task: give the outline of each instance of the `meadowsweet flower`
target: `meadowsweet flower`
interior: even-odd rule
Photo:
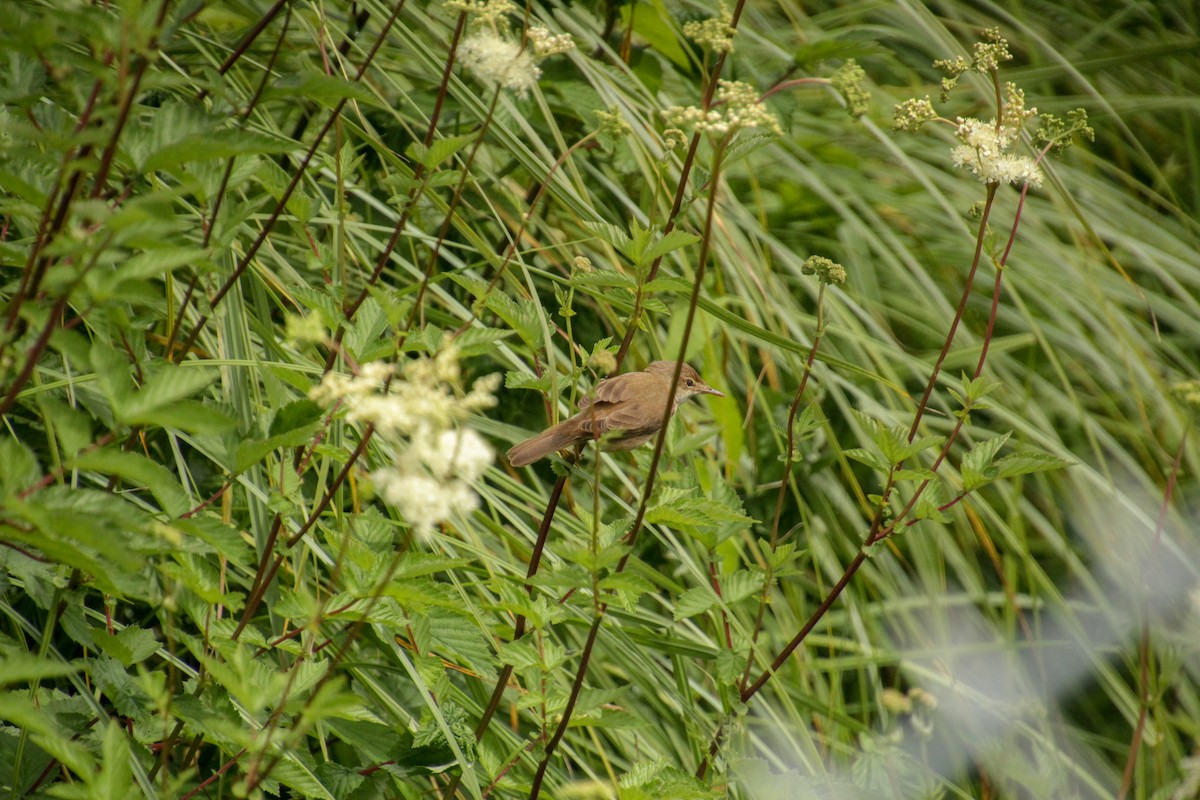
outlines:
[[[801,272],[805,275],[816,275],[819,282],[826,284],[832,284],[841,285],[845,283],[847,277],[845,268],[840,264],[822,256],[811,256],[801,265]]]
[[[552,34],[546,27],[532,27],[526,33],[533,48],[535,57],[542,58],[570,51],[576,47],[575,43],[571,35],[566,33],[557,35]]]
[[[719,136],[749,128],[763,127],[778,135],[782,133],[778,120],[759,100],[758,92],[748,83],[732,81],[721,81],[717,93],[717,103],[707,111],[696,107],[684,107],[676,106],[666,109],[663,113],[668,125],[675,127],[689,126]]]
[[[514,91],[517,95],[524,97],[541,76],[541,71],[534,63],[532,55],[527,51],[523,51],[518,43],[490,30],[484,30],[467,37],[459,46],[459,58],[465,70],[485,85],[496,86]]]
[[[893,126],[895,130],[914,130],[930,120],[953,125],[958,143],[951,149],[951,160],[956,167],[970,169],[984,184],[1004,184],[1040,186],[1043,177],[1036,158],[1011,153],[1029,122],[1038,116],[1037,108],[1027,107],[1024,92],[1012,82],[1003,84],[999,117],[986,121],[980,119],[960,117],[952,121],[938,116],[929,97],[910,99],[896,105]],[[961,74],[970,71],[993,74],[1001,62],[1011,58],[1007,42],[995,28],[983,32],[981,42],[976,44],[972,61],[960,56],[933,62],[935,66],[947,73],[948,77],[943,80],[943,100]]]
[[[448,0],[444,5],[448,10],[461,12],[472,16],[479,25],[489,27],[496,31],[506,30],[508,24],[506,15],[518,10],[517,5],[509,0]]]
[[[1020,130],[1020,126],[1000,124],[994,119],[986,123],[974,118],[957,118],[956,136],[962,144],[952,149],[951,156],[955,166],[968,168],[985,183],[992,183],[1039,186],[1043,177],[1032,157],[1014,155],[1007,152],[1016,139]]]
[[[619,109],[612,108],[607,111],[596,109],[595,113],[599,123],[598,129],[600,133],[615,137],[622,137],[632,132],[632,128],[621,115]]]
[[[733,37],[736,31],[732,26],[732,15],[723,1],[719,6],[718,16],[701,21],[696,21],[685,23],[682,30],[684,35],[703,47],[717,53],[725,53],[733,51]]]
[[[938,118],[938,116],[928,95],[923,98],[911,98],[896,105],[894,112],[893,129],[909,131],[915,130],[925,123]]]
[[[396,508],[419,538],[429,539],[435,526],[458,514],[468,513],[479,505],[471,487],[494,460],[494,452],[479,434],[461,424],[470,414],[493,406],[500,378],[498,373],[476,380],[468,393],[460,391],[461,373],[456,352],[450,347],[433,356],[411,360],[399,368],[382,362],[365,363],[354,377],[329,372],[309,394],[315,401],[329,404],[340,402],[345,406],[347,421],[372,424],[381,437],[396,440],[396,455],[391,463],[370,473],[381,497]]]
[[[830,85],[846,99],[848,113],[855,118],[868,113],[870,106],[870,93],[863,87],[866,80],[866,73],[854,59],[849,59],[830,77]]]

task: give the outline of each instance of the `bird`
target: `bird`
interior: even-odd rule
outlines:
[[[724,398],[723,393],[707,385],[694,368],[685,363],[680,365],[679,380],[672,392],[671,383],[678,361],[659,360],[650,363],[643,371],[631,372],[603,379],[595,385],[594,398],[585,397],[580,400],[579,413],[512,447],[506,454],[509,462],[514,468],[529,465],[554,452],[594,439],[605,437],[605,450],[630,450],[646,442],[660,430],[668,402],[672,403],[669,413],[674,414],[682,402],[701,393]]]

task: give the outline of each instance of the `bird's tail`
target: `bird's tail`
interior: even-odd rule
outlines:
[[[533,463],[554,452],[574,445],[578,439],[579,435],[578,431],[561,423],[514,446],[507,453],[508,461],[515,467],[521,467]]]

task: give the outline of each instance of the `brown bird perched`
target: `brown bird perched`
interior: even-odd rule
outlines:
[[[605,450],[630,450],[646,442],[660,430],[668,401],[673,415],[682,402],[698,394],[709,394],[723,398],[723,393],[707,385],[694,369],[685,363],[681,367],[678,384],[671,390],[671,382],[676,366],[675,361],[653,361],[642,371],[623,374],[601,380],[595,387],[594,402],[586,397],[579,402],[581,412],[512,447],[507,454],[508,461],[515,467],[528,465],[554,452],[606,435]]]

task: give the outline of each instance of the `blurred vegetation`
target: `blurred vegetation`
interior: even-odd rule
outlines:
[[[1200,446],[1190,423],[1200,398],[1200,41],[1191,4],[1050,2],[544,3],[498,11],[494,5],[268,0],[31,1],[0,14],[0,619],[0,788],[10,797],[727,797],[1192,798],[1200,785],[1200,555],[1194,521]],[[512,468],[499,453],[574,409],[604,372],[682,356],[727,397],[686,404],[653,447]],[[953,125],[892,131],[895,104],[930,95],[940,117],[993,119],[1006,80],[1042,115],[1010,143],[1021,159],[1039,156],[1038,130],[1082,107],[1095,136],[1040,162],[1041,186],[987,184],[952,162]],[[933,61],[971,54],[997,28],[1014,58],[962,77],[943,103]],[[717,102],[719,80],[746,83],[763,103]],[[756,116],[695,133],[696,119],[734,109]],[[575,48],[546,56],[537,28],[573,37]]]

